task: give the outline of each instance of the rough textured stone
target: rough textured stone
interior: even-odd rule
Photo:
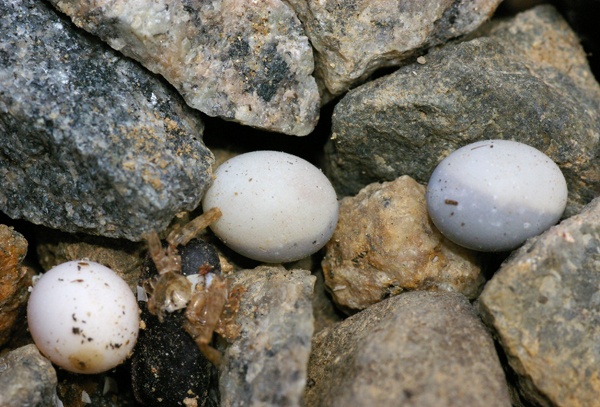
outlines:
[[[427,292],[409,292],[383,301],[345,320],[334,327],[323,330],[313,338],[313,349],[309,363],[308,382],[305,401],[307,406],[344,406],[362,407],[385,406],[510,406],[508,390],[492,339],[465,297],[457,293]]]
[[[311,301],[315,278],[306,270],[286,270],[282,267],[262,266],[252,270],[244,270],[234,274],[232,287],[241,286],[245,291],[240,300],[240,307],[235,321],[241,328],[241,335],[226,349],[220,373],[221,406],[300,406],[306,382],[306,370],[310,349],[310,343],[313,332],[313,319]]]
[[[581,214],[569,218],[538,237],[530,240],[507,260],[486,286],[478,301],[485,321],[496,333],[508,357],[510,365],[520,377],[521,392],[525,398],[540,406],[560,406],[579,407],[597,405],[600,387],[600,197],[588,205]]]
[[[341,200],[338,224],[333,236],[326,246],[326,254],[322,264],[326,284],[336,303],[347,311],[363,309],[390,296],[409,290],[429,290],[458,291],[470,298],[476,298],[484,282],[476,254],[453,243],[441,235],[428,217],[425,199],[425,188],[407,175],[390,182],[381,184],[375,183],[364,188],[354,197],[347,197]]]
[[[201,141],[203,126],[197,113],[185,105],[176,92],[133,62],[79,32],[44,3],[33,0],[0,2],[0,158],[0,178],[4,181],[0,196],[0,209],[10,216],[71,232],[82,232],[139,240],[142,233],[151,229],[163,229],[177,212],[196,207],[211,176],[210,168],[213,158]]]
[[[121,239],[114,239],[85,235],[75,235],[54,231],[45,230],[36,236],[37,243],[36,247],[39,263],[45,271],[57,265],[68,261],[86,259],[100,263],[113,270],[123,278],[135,293],[138,283],[142,262],[142,254],[146,249],[146,243],[135,243]]]
[[[279,0],[248,1],[244,0],[218,0],[206,2],[193,2],[181,0],[142,1],[132,0],[124,1],[104,0],[91,3],[86,0],[51,0],[59,9],[71,16],[77,25],[101,37],[114,48],[139,61],[149,69],[164,76],[184,97],[188,104],[211,116],[217,116],[244,124],[294,135],[306,135],[312,131],[318,119],[319,96],[316,83],[311,74],[314,68],[312,50],[299,21],[289,7]]]
[[[58,400],[56,393],[57,381],[56,373],[49,360],[41,355],[35,345],[28,345],[12,351],[0,357],[0,405],[4,407],[45,406],[57,406]]]
[[[482,139],[510,139],[531,145],[546,153],[557,163],[565,175],[570,191],[566,215],[574,214],[586,203],[592,200],[600,189],[600,88],[590,72],[585,56],[576,36],[551,6],[540,6],[494,27],[486,36],[432,51],[426,57],[426,63],[409,65],[386,77],[373,81],[350,92],[335,108],[332,127],[332,139],[326,146],[328,161],[326,170],[338,192],[343,195],[355,194],[363,186],[375,181],[391,180],[406,173],[420,182],[426,182],[438,162],[455,149]]]
[[[415,2],[411,0],[390,1],[352,0],[286,0],[294,9],[303,23],[312,44],[316,51],[316,74],[323,82],[329,92],[335,95],[340,94],[358,82],[363,81],[378,68],[389,66],[396,66],[425,49],[474,30],[491,15],[501,0],[478,0],[465,2],[452,0],[431,0],[423,2]]]
[[[0,225],[0,348],[8,341],[14,326],[27,301],[28,295],[28,287],[31,286],[31,280],[33,273],[27,267],[23,267],[21,263],[26,256],[28,244],[24,237],[12,228],[4,225]]]

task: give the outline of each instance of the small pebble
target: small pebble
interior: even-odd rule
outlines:
[[[338,217],[338,204],[336,194],[329,180],[319,169],[303,159],[286,153],[271,151],[257,151],[240,155],[230,159],[216,169],[214,182],[205,195],[203,201],[204,211],[217,206],[222,211],[222,217],[210,226],[214,233],[228,246],[240,254],[253,259],[270,263],[288,262],[297,260],[312,254],[324,246],[334,232]]]
[[[434,223],[445,236],[459,245],[479,251],[502,251],[511,250],[522,244],[527,238],[538,235],[556,223],[563,213],[567,202],[567,187],[565,179],[557,165],[547,156],[533,147],[517,142],[505,140],[487,140],[474,143],[461,148],[452,153],[437,166],[430,179],[427,192],[427,204],[429,213]]]
[[[27,314],[29,329],[35,343],[42,353],[57,365],[72,372],[93,374],[103,372],[113,368],[125,360],[132,350],[137,340],[139,325],[139,311],[133,292],[121,277],[109,268],[95,262],[80,260],[67,262],[56,266],[43,274],[34,286],[28,304]]]

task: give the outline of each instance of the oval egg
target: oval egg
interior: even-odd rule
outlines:
[[[270,263],[288,262],[300,259],[318,251],[331,237],[337,223],[338,215],[338,204],[336,194],[330,182],[322,172],[310,163],[296,156],[276,151],[256,151],[231,158],[216,169],[214,182],[205,195],[202,204],[205,211],[216,206],[222,211],[222,217],[210,226],[214,233],[228,246],[240,254],[253,259]]]
[[[58,366],[73,372],[90,374],[103,372],[116,366],[126,359],[136,343],[139,327],[139,310],[133,293],[123,279],[110,269],[100,264],[85,260],[62,263],[44,273],[33,287],[27,308],[28,326],[35,343],[42,353]]]
[[[535,148],[519,142],[504,140],[486,140],[465,146],[448,155],[436,168],[432,174],[427,189],[427,206],[432,221],[445,236],[461,246],[480,251],[502,251],[511,250],[522,244],[527,238],[538,235],[556,223],[564,211],[567,201],[567,186],[564,176],[556,164],[547,156]]]

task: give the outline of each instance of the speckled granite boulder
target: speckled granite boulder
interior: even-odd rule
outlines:
[[[73,19],[77,25],[99,36],[114,48],[139,61],[149,69],[164,76],[183,96],[189,105],[211,116],[217,116],[252,126],[293,135],[305,135],[311,132],[318,119],[319,97],[316,82],[311,75],[314,68],[312,50],[299,21],[291,9],[280,0],[249,1],[245,0],[218,0],[206,2],[192,2],[179,0],[141,1],[131,0],[123,1],[105,0],[90,2],[86,0],[50,0],[55,5]]]
[[[352,195],[370,182],[391,180],[406,174],[425,184],[439,161],[459,147],[478,140],[495,138],[516,140],[534,146],[549,155],[562,169],[569,187],[569,199],[566,215],[574,214],[585,204],[593,199],[600,189],[600,88],[589,70],[584,52],[579,45],[578,39],[558,13],[550,6],[540,6],[493,27],[479,38],[433,50],[421,62],[402,67],[394,73],[364,85],[352,91],[337,104],[333,117],[332,138],[327,145],[327,172],[340,195]]]
[[[330,328],[326,328],[315,336],[308,371],[308,383],[305,399],[306,406],[356,407],[393,406],[420,407],[426,406],[447,407],[483,406],[490,407],[511,406],[507,384],[491,337],[465,297],[457,293],[421,291],[405,293],[378,303]]]
[[[235,322],[241,329],[241,335],[226,349],[220,370],[220,382],[221,406],[303,406],[302,398],[306,381],[306,371],[313,331],[312,296],[315,279],[307,270],[287,270],[282,267],[262,266],[252,270],[242,270],[233,275],[232,288],[240,287],[243,291],[240,301],[240,306]]]
[[[31,344],[14,350],[0,357],[0,405],[4,407],[43,406],[58,406],[59,401],[56,393],[57,381],[56,373],[50,361],[41,355],[35,345]]]
[[[384,1],[358,0],[286,0],[294,9],[303,23],[312,44],[315,49],[316,75],[322,82],[327,91],[334,95],[340,94],[359,82],[363,81],[377,69],[386,66],[396,66],[423,50],[474,30],[491,15],[501,0],[479,0],[463,2],[452,0],[432,0],[416,2],[412,0],[390,0]]]
[[[485,280],[476,254],[453,243],[441,235],[428,216],[425,199],[425,187],[406,175],[394,181],[380,184],[374,183],[364,188],[354,197],[341,199],[338,224],[332,237],[326,246],[326,254],[322,262],[325,281],[334,301],[344,310],[351,312],[363,309],[388,297],[412,290],[457,291],[472,299],[477,297]]]
[[[487,285],[479,299],[479,304],[484,320],[495,332],[511,366],[520,378],[521,394],[536,406],[597,406],[600,386],[600,349],[598,345],[600,334],[600,197],[584,208],[581,214],[571,217],[538,237],[531,239],[505,262]]]
[[[45,3],[34,0],[0,2],[0,177],[3,183],[0,192],[0,209],[13,218],[23,218],[31,222],[70,232],[79,232],[138,240],[145,231],[165,228],[176,213],[196,208],[211,176],[212,155],[201,142],[203,125],[197,112],[187,107],[176,92],[138,65],[80,32]]]

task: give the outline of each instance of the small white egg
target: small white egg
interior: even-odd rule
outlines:
[[[276,151],[258,151],[240,155],[230,159],[216,169],[214,182],[205,195],[202,204],[205,211],[216,206],[222,211],[222,217],[211,225],[211,229],[228,246],[240,254],[253,259],[270,263],[287,262],[300,259],[318,251],[330,238],[334,232],[338,217],[338,204],[336,194],[330,182],[322,172],[310,163],[296,156]]]
[[[67,370],[78,373],[98,373],[111,369],[125,360],[131,352],[136,342],[139,328],[139,310],[133,293],[123,279],[110,269],[100,264],[85,260],[67,262],[56,266],[43,274],[33,287],[27,308],[28,326],[35,343],[42,353],[57,365]]]
[[[432,220],[438,229],[449,239],[462,246],[479,251],[502,251],[514,249],[523,243],[527,238],[538,235],[556,223],[564,211],[567,201],[567,184],[558,166],[547,156],[535,148],[518,142],[503,140],[488,140],[474,143],[461,148],[448,155],[435,169],[430,179],[427,190],[427,207]]]

